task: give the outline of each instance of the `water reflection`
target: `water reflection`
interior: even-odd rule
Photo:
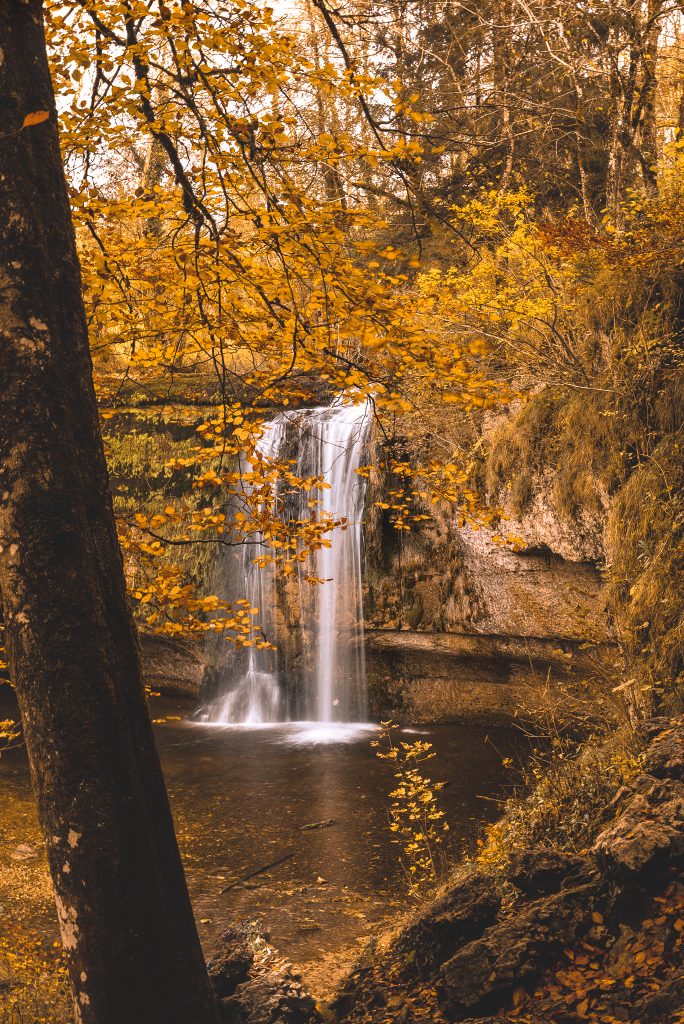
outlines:
[[[388,827],[388,794],[394,784],[391,764],[379,760],[370,745],[376,726],[293,723],[268,728],[214,727],[183,721],[168,721],[155,729],[200,934],[207,951],[228,921],[258,918],[282,953],[305,967],[323,963],[326,968],[383,920],[410,903]],[[495,818],[512,778],[502,764],[503,757],[518,758],[524,748],[520,734],[507,730],[451,725],[410,730],[433,743],[437,757],[424,767],[431,778],[448,783],[439,796],[450,822],[454,856],[472,847],[483,822]],[[8,751],[0,761],[0,784],[4,799],[0,815],[0,870],[14,864],[11,852],[21,843],[33,843],[44,866],[44,856],[31,795],[25,750]],[[29,910],[38,931],[54,932],[54,906],[48,899]],[[154,715],[177,714],[184,709],[156,702]]]
[[[224,921],[236,917],[261,917],[277,946],[300,963],[351,941],[408,900],[395,845],[390,842],[387,813],[388,795],[394,784],[391,765],[378,760],[370,744],[377,725],[298,722],[257,728],[242,726],[220,727],[178,722],[159,727],[157,735],[194,903],[208,936]],[[453,725],[406,730],[408,740],[417,733],[432,743],[438,756],[425,767],[431,778],[448,783],[440,796],[449,818],[454,856],[472,846],[482,823],[497,816],[500,798],[511,784],[511,775],[502,765],[503,757],[518,757],[521,747],[520,735],[508,730]],[[324,822],[324,826],[306,830],[305,826]]]
[[[373,723],[354,723],[302,721],[298,722],[263,724],[256,724],[248,722],[227,725],[215,722],[192,723],[201,728],[219,729],[224,732],[249,732],[261,734],[264,742],[272,741],[282,745],[300,746],[357,742],[366,738],[379,731],[380,727]],[[417,730],[402,730],[407,734]]]

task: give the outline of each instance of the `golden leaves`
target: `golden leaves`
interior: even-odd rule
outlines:
[[[34,126],[42,123],[49,119],[50,115],[49,111],[45,110],[40,110],[26,114],[22,123],[22,128]]]
[[[435,757],[431,744],[420,740],[410,743],[395,740],[399,728],[393,721],[382,722],[383,730],[371,745],[377,749],[377,757],[391,763],[394,776],[398,783],[389,795],[392,802],[388,810],[393,841],[402,847],[401,861],[410,893],[417,894],[425,884],[434,884],[446,868],[446,855],[445,844],[449,828],[444,811],[439,806],[437,794],[443,787],[444,783],[433,783],[419,770],[422,763]]]
[[[677,927],[684,904],[684,888],[674,881],[661,896],[654,898],[651,914],[639,921],[630,916],[629,924],[614,922],[612,928],[605,927],[603,915],[596,910],[592,914],[593,927],[587,938],[573,948],[565,949],[560,963],[546,974],[533,992],[520,990],[507,1014],[513,1020],[525,1021],[543,1019],[554,1020],[557,1014],[573,1013],[578,1019],[604,1024],[612,1024],[633,1019],[633,1009],[645,995],[659,990],[670,972],[678,973],[681,962],[682,929]]]

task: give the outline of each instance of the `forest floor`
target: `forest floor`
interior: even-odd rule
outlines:
[[[48,867],[33,800],[5,792],[0,813],[0,1024],[71,1024],[71,1003],[61,946]],[[304,900],[308,909],[312,899],[317,902],[320,921],[312,934],[313,939],[326,924],[334,931],[342,906],[348,927],[353,940],[339,948],[312,954],[306,961],[297,965],[309,990],[315,992],[321,1002],[331,998],[372,934],[386,919],[378,918],[377,909],[355,893],[324,892],[314,885],[309,893],[295,894],[301,905]],[[292,904],[292,894],[287,884],[273,881],[261,885],[263,898]],[[253,901],[254,893],[246,887],[243,893],[237,892],[238,901]],[[334,903],[331,913],[325,914],[325,902]],[[207,956],[215,943],[207,939]],[[387,905],[386,915],[391,915],[393,908]]]
[[[17,795],[9,786],[3,793],[0,835],[0,1024],[61,1024],[70,1020],[71,1005],[58,930],[54,900],[42,838],[39,831],[34,800]]]
[[[57,923],[50,877],[32,802],[11,797],[3,799],[0,827],[0,1024],[71,1024],[71,1004]],[[296,965],[307,987],[322,1002],[330,999],[357,959],[372,932],[382,925],[370,908],[361,900],[348,896],[345,901],[346,914],[356,916],[356,939],[345,946],[311,957],[307,962]],[[282,900],[287,902],[286,886],[282,886]]]

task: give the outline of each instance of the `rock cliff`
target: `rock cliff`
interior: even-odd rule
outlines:
[[[392,483],[382,476],[370,488],[366,526],[366,579],[365,602],[368,667],[372,711],[424,721],[475,716],[498,720],[533,712],[539,690],[552,697],[558,688],[575,687],[590,678],[610,675],[613,654],[600,565],[602,526],[600,520],[587,518],[583,528],[570,529],[541,485],[525,516],[504,521],[498,531],[459,524],[456,517],[440,513],[409,533],[394,532],[387,513],[377,505]],[[514,546],[499,539],[510,534],[518,539]]]

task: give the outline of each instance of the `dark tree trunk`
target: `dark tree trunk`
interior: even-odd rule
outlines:
[[[77,256],[59,147],[54,98],[48,73],[40,0],[0,0],[0,587],[12,673],[19,700],[42,828],[45,834],[63,942],[67,955],[77,1021],[107,1024],[215,1024],[216,1013],[193,918],[142,688],[137,639],[127,602],[94,395]],[[26,115],[49,111],[49,118],[38,123],[23,125]]]

